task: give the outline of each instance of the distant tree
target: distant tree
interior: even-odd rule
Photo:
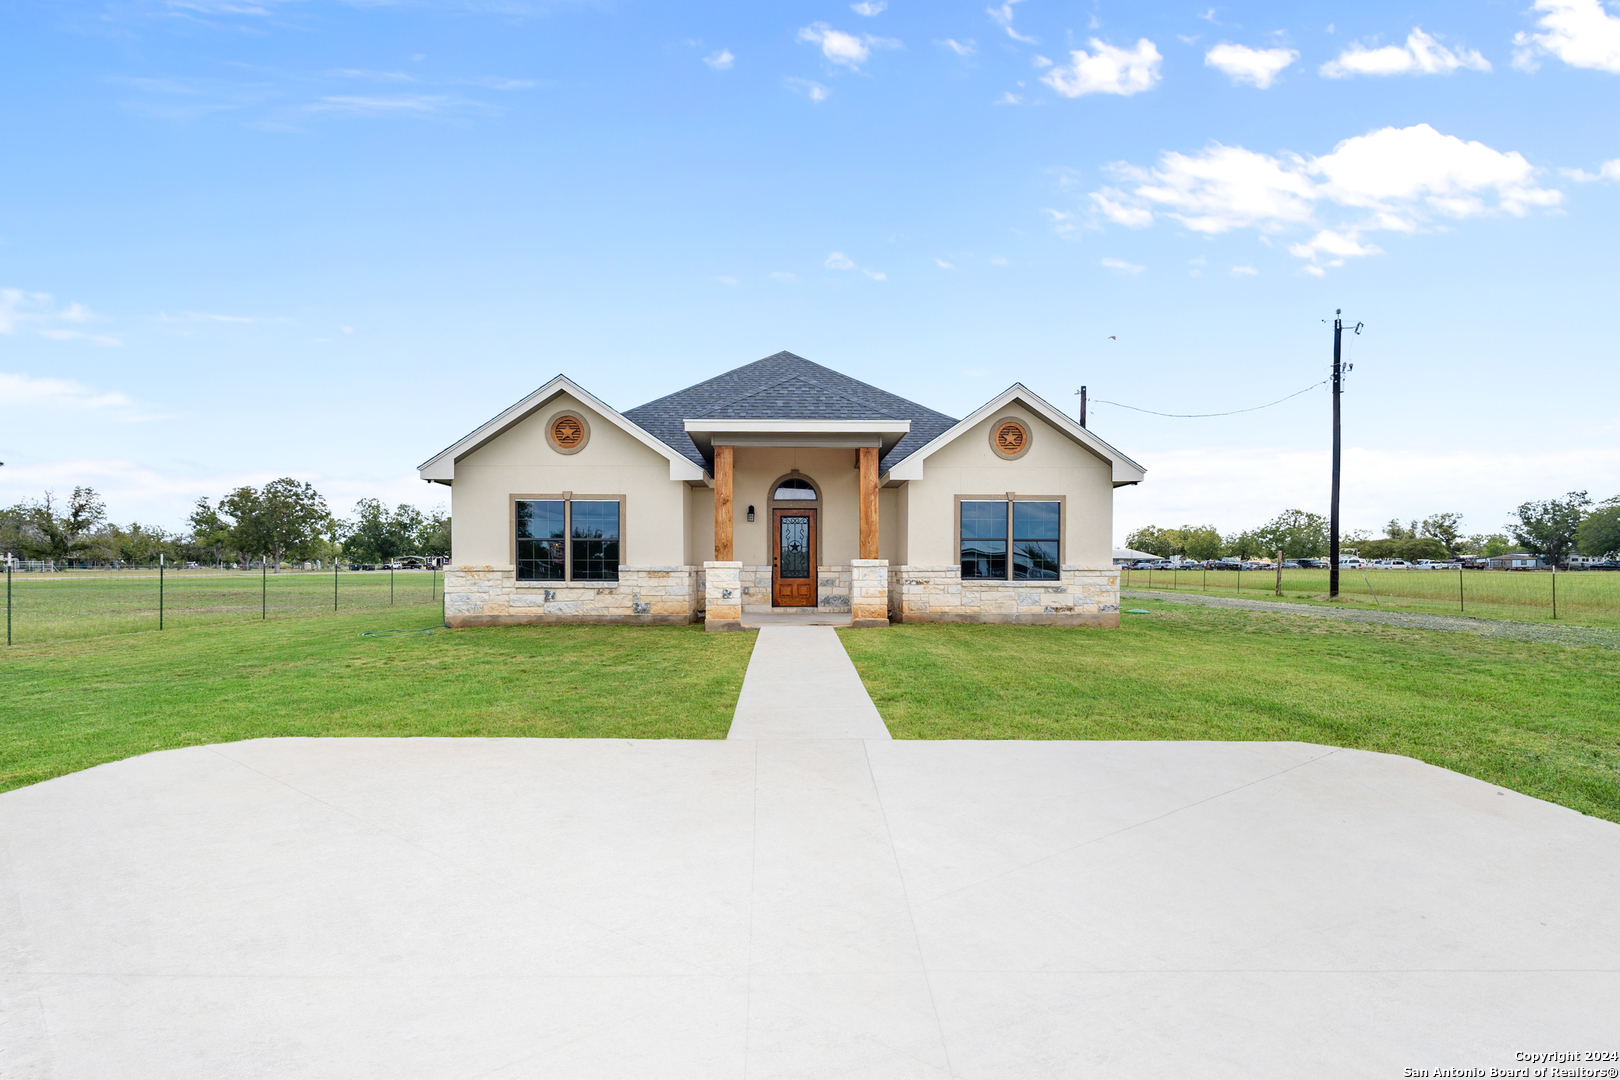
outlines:
[[[1286,510],[1269,522],[1252,532],[1261,552],[1272,553],[1282,550],[1285,558],[1315,558],[1327,555],[1329,544],[1329,522],[1324,516],[1298,509]]]
[[[1514,539],[1529,551],[1540,555],[1549,563],[1556,566],[1564,561],[1574,541],[1575,534],[1591,501],[1585,491],[1567,493],[1566,498],[1531,501],[1521,504],[1515,513],[1517,521],[1509,524],[1508,529]]]
[[[258,554],[266,557],[278,568],[284,558],[301,559],[308,557],[324,543],[324,534],[330,529],[331,516],[323,497],[308,483],[289,478],[282,478],[266,484],[260,491],[248,486],[238,488],[220,500],[218,509],[232,519],[230,534],[232,546],[245,555]]]
[[[1156,526],[1149,525],[1136,529],[1126,536],[1125,546],[1130,549],[1148,553],[1166,558],[1179,554],[1179,537],[1173,536],[1173,530],[1160,529]]]
[[[1223,544],[1223,551],[1225,555],[1242,559],[1252,559],[1266,552],[1265,546],[1261,543],[1253,531],[1245,531],[1233,535],[1226,538]]]
[[[1509,538],[1501,534],[1491,534],[1482,538],[1479,554],[1488,558],[1511,553],[1513,549],[1513,545]]]
[[[1180,529],[1182,554],[1189,558],[1200,561],[1212,560],[1221,557],[1224,541],[1213,525],[1185,525]]]
[[[451,517],[441,510],[434,510],[426,516],[416,535],[416,552],[423,555],[448,557],[451,553]]]
[[[1432,537],[1405,537],[1397,539],[1386,538],[1363,541],[1356,546],[1360,557],[1370,559],[1401,559],[1410,562],[1421,560],[1439,561],[1448,558],[1447,548],[1437,539]]]
[[[23,553],[37,558],[64,561],[82,557],[92,545],[94,531],[105,519],[104,503],[93,489],[86,487],[75,487],[65,512],[54,501],[53,493],[47,491],[41,501],[28,504],[23,508],[19,531],[19,546]]]
[[[208,497],[198,499],[188,521],[192,530],[192,540],[195,545],[210,552],[216,565],[222,564],[225,548],[230,542],[230,526],[211,505]]]
[[[1583,554],[1597,556],[1620,554],[1620,495],[1600,503],[1585,516],[1576,530],[1575,539],[1577,549]]]
[[[365,562],[389,562],[402,555],[419,553],[420,536],[428,526],[429,519],[414,507],[403,504],[391,510],[381,499],[358,499],[353,516],[339,526],[343,552],[351,558]]]
[[[1457,554],[1463,541],[1460,529],[1462,518],[1460,514],[1449,512],[1430,515],[1419,525],[1418,535],[1439,540],[1444,546],[1448,555]]]
[[[1403,526],[1399,519],[1393,518],[1385,525],[1385,537],[1394,540],[1412,539],[1418,536],[1419,523],[1414,520],[1407,526]]]

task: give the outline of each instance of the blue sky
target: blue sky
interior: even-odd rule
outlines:
[[[19,3],[0,9],[0,139],[0,502],[94,484],[116,518],[179,527],[193,499],[287,474],[316,482],[340,513],[363,494],[431,506],[445,494],[414,479],[415,465],[561,370],[622,409],[784,348],[958,416],[1018,380],[1070,411],[1081,383],[1097,398],[1178,414],[1241,409],[1307,387],[1326,376],[1333,309],[1367,325],[1350,347],[1345,508],[1349,528],[1455,509],[1470,531],[1497,531],[1517,503],[1578,488],[1620,494],[1620,427],[1613,330],[1620,203],[1620,14],[1595,0],[1198,6],[1092,3],[820,3],[671,5],[201,0]],[[1167,419],[1098,404],[1091,426],[1149,468],[1147,483],[1119,494],[1116,527],[1210,521],[1230,533],[1292,506],[1327,509],[1327,396],[1320,388],[1272,409],[1220,419]]]

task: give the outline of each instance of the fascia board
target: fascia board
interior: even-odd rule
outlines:
[[[1110,461],[1114,486],[1141,482],[1145,477],[1145,469],[1137,463],[1020,384],[1016,383],[954,426],[891,467],[890,476],[896,480],[922,480],[924,463],[928,457],[1014,402],[1020,403],[1073,440]]]
[[[668,460],[671,480],[702,480],[705,475],[704,471],[565,376],[558,376],[418,467],[419,475],[424,480],[446,482],[453,481],[456,461],[499,435],[516,423],[542,408],[559,394],[568,393]]]
[[[907,420],[753,420],[689,419],[684,421],[685,430],[689,433],[707,434],[717,432],[738,433],[774,433],[803,434],[826,433],[838,434],[855,433],[909,433],[911,422]]]

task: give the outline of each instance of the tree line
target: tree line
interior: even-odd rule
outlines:
[[[1564,564],[1572,553],[1596,556],[1620,555],[1620,495],[1595,504],[1584,490],[1561,498],[1522,502],[1503,533],[1465,535],[1460,514],[1446,511],[1406,523],[1393,519],[1386,524],[1382,538],[1359,529],[1341,537],[1341,547],[1353,548],[1360,557],[1440,560],[1456,557],[1489,557],[1521,550],[1539,556],[1552,565]],[[1166,558],[1178,556],[1198,561],[1234,557],[1246,559],[1283,552],[1283,558],[1326,558],[1329,553],[1329,524],[1326,516],[1291,508],[1258,528],[1223,536],[1214,525],[1185,525],[1171,530],[1148,525],[1127,535],[1126,547]]]
[[[204,496],[196,501],[184,531],[170,531],[135,522],[123,527],[109,520],[103,498],[91,487],[76,487],[64,503],[48,491],[40,498],[0,509],[0,552],[31,560],[49,560],[59,565],[153,565],[162,557],[170,563],[247,566],[259,561],[269,566],[344,558],[360,562],[387,562],[404,555],[448,556],[450,552],[450,515],[402,504],[392,508],[378,499],[360,499],[351,517],[338,519],[312,484],[284,477],[258,488],[243,485],[214,501]]]

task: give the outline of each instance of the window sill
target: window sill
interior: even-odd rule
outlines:
[[[575,589],[588,589],[598,591],[616,590],[622,584],[617,581],[574,581],[552,580],[515,580],[515,588],[522,589],[544,590]]]

